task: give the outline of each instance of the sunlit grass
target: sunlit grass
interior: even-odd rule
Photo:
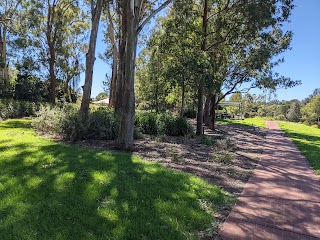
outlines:
[[[240,120],[226,119],[217,119],[217,122],[220,123],[225,123],[234,124],[250,126],[257,126],[261,128],[266,128],[265,121],[265,119],[259,118],[245,118],[244,120]]]
[[[131,154],[92,150],[66,145],[36,136],[30,127],[30,122],[25,120],[12,120],[0,123],[0,239],[132,239],[197,239],[199,231],[206,229],[216,220],[212,216],[217,209],[233,203],[233,198],[219,188],[191,175],[166,169],[160,165],[148,163]]]
[[[308,126],[303,124],[297,123],[278,121],[279,126],[294,142],[305,157],[306,157],[310,164],[315,170],[320,175],[320,129],[318,128]]]

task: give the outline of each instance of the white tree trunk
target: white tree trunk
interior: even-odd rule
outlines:
[[[92,84],[93,70],[95,59],[95,53],[97,37],[102,8],[104,0],[97,0],[96,5],[94,8],[92,1],[91,3],[92,13],[92,24],[91,29],[89,46],[88,51],[86,55],[86,61],[85,82],[83,92],[83,96],[81,104],[81,108],[80,111],[85,118],[88,114],[91,95]]]

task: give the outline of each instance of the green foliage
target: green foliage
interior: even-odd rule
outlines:
[[[101,92],[96,96],[95,100],[98,101],[105,99],[109,97],[107,93],[103,92]]]
[[[24,101],[8,99],[0,99],[0,119],[2,120],[12,118],[18,118],[25,117],[34,116],[39,109],[40,108],[40,104],[33,102],[28,101]]]
[[[155,112],[147,111],[137,111],[135,117],[135,126],[144,134],[157,135],[161,133],[161,128],[158,120],[159,116],[160,115]]]
[[[201,135],[199,138],[199,142],[202,144],[204,144],[210,146],[214,143],[213,142],[212,138],[209,138],[211,137],[205,135]]]
[[[218,214],[217,209],[223,209],[229,207],[234,201],[230,194],[220,188],[192,175],[167,169],[160,165],[145,161],[132,154],[104,151],[91,150],[55,142],[35,135],[31,128],[27,128],[31,121],[12,120],[0,123],[0,175],[1,179],[0,190],[0,199],[1,219],[1,240],[22,239],[112,239],[116,240],[125,239],[166,239],[170,240],[199,239],[199,232],[213,225],[217,225],[217,221],[213,216]]]
[[[74,141],[87,139],[86,140],[92,139],[97,140],[112,140],[116,138],[118,134],[119,124],[119,120],[114,114],[112,110],[104,108],[98,108],[90,111],[87,119],[83,119],[79,112],[79,107],[72,105],[65,105],[62,107],[47,107],[41,108],[37,115],[37,118],[33,122],[33,127],[38,130],[44,132],[49,132],[61,135],[66,140]]]
[[[44,106],[38,111],[37,116],[32,122],[33,127],[39,131],[62,135],[61,136],[66,140],[72,141],[83,140],[113,140],[117,138],[119,126],[119,120],[111,109],[101,107],[91,109],[87,119],[83,119],[79,111],[79,107],[74,105],[68,104],[60,107]],[[154,112],[137,112],[135,120],[135,138],[141,138],[141,134],[159,135],[164,134],[170,136],[184,136],[194,132],[191,126],[184,117],[177,117],[169,113],[158,114]]]
[[[36,118],[32,121],[32,126],[38,131],[48,133],[58,133],[60,128],[60,122],[62,118],[63,114],[63,110],[62,112],[61,109],[57,107],[53,107],[49,105],[44,105],[46,106],[41,106],[39,110],[36,114]]]
[[[306,105],[302,107],[301,111],[302,113],[302,119],[305,123],[309,125],[316,124],[320,127],[320,95],[312,97]]]
[[[294,122],[299,122],[300,118],[301,118],[300,107],[301,109],[300,102],[298,101],[292,101],[292,102],[288,111],[286,115],[286,117],[289,121]]]
[[[15,82],[14,86],[13,95],[14,99],[20,100],[33,101],[41,101],[48,100],[48,88],[45,83],[35,76],[30,74],[27,74],[19,73]]]
[[[183,116],[187,118],[196,118],[197,114],[197,111],[195,109],[187,108],[184,112]]]
[[[138,111],[136,114],[135,125],[142,133],[146,134],[155,135],[159,135],[164,134],[170,136],[184,136],[189,134],[193,132],[192,126],[188,123],[186,118],[182,117],[178,117],[168,113],[157,113],[149,111]]]
[[[162,132],[165,134],[169,136],[184,136],[189,134],[193,132],[193,130],[192,126],[188,123],[186,118],[182,117],[177,117],[171,114],[166,114],[164,113],[159,115],[159,124]]]

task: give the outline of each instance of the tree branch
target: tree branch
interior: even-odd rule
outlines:
[[[139,34],[145,25],[158,13],[162,10],[168,5],[170,4],[172,0],[168,0],[166,1],[160,6],[149,15],[139,26],[137,30],[137,34]]]

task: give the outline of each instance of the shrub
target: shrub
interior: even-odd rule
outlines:
[[[183,115],[184,117],[189,118],[196,118],[197,112],[196,110],[192,109],[186,109]]]
[[[177,117],[173,115],[169,114],[162,114],[159,119],[160,123],[161,128],[162,126],[161,132],[169,136],[184,136],[188,134],[193,132],[192,126],[188,123],[186,118],[184,117]]]
[[[49,106],[41,106],[39,110],[36,114],[36,118],[32,121],[32,126],[39,131],[43,132],[52,133],[58,133],[59,131],[59,127],[60,121],[62,117],[63,112],[59,108],[55,107],[52,107],[48,105]]]
[[[1,99],[0,102],[0,119],[4,119],[3,120],[11,118],[18,118],[25,117],[34,116],[39,109],[40,108],[40,104],[38,103],[26,101],[9,99]]]
[[[61,107],[54,107],[44,106],[37,112],[37,117],[33,122],[32,126],[39,131],[52,133],[61,135],[66,140],[72,141],[83,140],[113,140],[117,138],[119,126],[119,120],[115,115],[111,109],[105,108],[91,109],[87,119],[83,119],[79,112],[79,107],[74,105],[69,104]],[[171,114],[158,114],[154,112],[137,112],[135,120],[134,138],[141,138],[142,134],[180,136],[191,134],[193,130],[191,126],[184,117],[177,117]]]
[[[136,113],[135,124],[136,128],[138,128],[140,132],[144,134],[157,135],[162,135],[164,134],[170,136],[184,136],[193,132],[192,126],[188,123],[186,117],[178,117],[168,113],[163,113],[159,114],[154,112],[146,111],[141,111]]]
[[[38,130],[45,132],[55,133],[61,135],[66,140],[74,141],[87,139],[88,140],[113,140],[118,136],[119,122],[112,110],[105,108],[100,108],[90,111],[87,119],[83,119],[79,112],[79,107],[71,104],[67,104],[62,107],[45,107],[41,108],[37,115],[37,118],[34,120],[32,125]]]
[[[160,133],[160,129],[158,119],[158,114],[154,112],[146,111],[137,111],[135,117],[135,126],[140,130],[138,131],[144,134],[156,135]]]

